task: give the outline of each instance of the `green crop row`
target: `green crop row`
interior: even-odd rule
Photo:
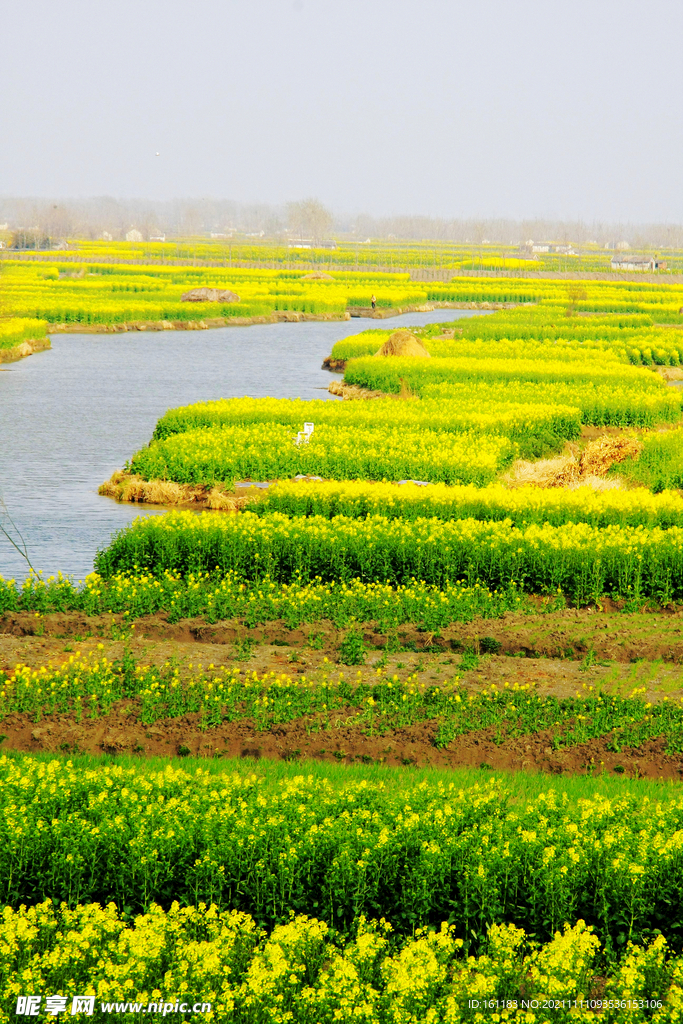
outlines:
[[[451,483],[488,483],[513,460],[518,451],[509,439],[490,434],[450,433],[426,429],[412,432],[396,427],[352,429],[323,424],[316,428],[310,439],[297,441],[290,427],[275,423],[256,424],[249,426],[227,426],[211,429],[196,429],[155,441],[132,457],[129,469],[147,479],[169,479],[184,483],[214,483],[248,479],[260,481],[299,474],[319,475],[341,479],[363,477],[371,479],[425,478]]]
[[[352,580],[406,584],[416,579],[435,586],[461,581],[506,591],[513,582],[529,592],[550,593],[560,591],[580,604],[598,600],[605,594],[643,599],[648,596],[665,603],[683,596],[683,529],[674,526],[667,530],[609,526],[601,530],[583,523],[516,527],[509,521],[485,522],[469,519],[445,521],[432,518],[406,522],[375,515],[353,520],[340,515],[330,519],[319,516],[289,518],[275,512],[261,517],[249,512],[224,518],[180,512],[139,519],[116,535],[109,548],[98,553],[94,568],[104,576],[141,569],[159,574],[168,569],[181,574],[234,571],[246,580],[257,580],[267,575],[276,582]]]
[[[253,584],[230,573],[216,577],[215,573],[191,575],[185,578],[165,570],[155,576],[134,571],[104,578],[92,573],[81,587],[62,577],[38,578],[30,575],[21,585],[0,578],[0,613],[26,611],[36,615],[36,632],[45,628],[41,616],[53,612],[78,611],[92,616],[109,614],[123,616],[123,622],[164,611],[171,623],[200,615],[212,623],[237,618],[249,628],[281,619],[289,629],[330,619],[340,629],[352,623],[375,622],[380,629],[393,629],[409,623],[434,632],[454,622],[468,622],[476,618],[492,618],[527,608],[526,598],[514,587],[494,593],[478,585],[451,584],[438,588],[417,582],[395,587],[386,583],[339,582],[281,583],[263,577]],[[127,628],[113,620],[111,628],[116,635]]]
[[[555,406],[572,406],[579,409],[582,423],[598,426],[653,426],[662,421],[674,421],[680,416],[680,395],[664,388],[645,389],[639,384],[616,386],[608,383],[590,382],[576,383],[481,379],[462,382],[449,381],[437,384],[425,384],[422,389],[422,401],[443,404],[447,401],[459,406],[482,408],[513,400],[525,406],[540,404],[551,409]]]
[[[330,736],[341,724],[372,738],[425,722],[432,727],[424,734],[436,748],[446,749],[457,737],[489,729],[491,740],[498,745],[547,731],[553,749],[568,748],[604,737],[609,750],[639,749],[645,744],[662,737],[666,755],[683,753],[683,705],[665,700],[653,705],[633,696],[629,698],[599,694],[565,699],[543,696],[515,686],[475,693],[461,687],[457,678],[434,685],[421,684],[415,675],[403,683],[378,671],[371,683],[347,680],[341,671],[336,679],[325,674],[317,680],[274,672],[262,674],[218,667],[183,677],[176,663],[150,668],[129,657],[113,663],[104,657],[83,658],[78,653],[58,668],[18,666],[11,672],[0,671],[0,721],[12,714],[27,714],[37,723],[46,715],[71,715],[92,720],[108,715],[121,701],[133,700],[135,719],[147,725],[190,714],[198,716],[197,724],[203,731],[229,722],[246,721],[255,732],[268,730],[287,722],[305,719],[307,732]],[[350,637],[358,637],[352,630],[341,647],[350,651]]]
[[[678,945],[683,937],[683,873],[683,803],[676,795],[654,800],[642,795],[609,799],[597,795],[573,803],[550,790],[526,802],[513,802],[498,781],[464,788],[447,780],[391,788],[386,782],[349,782],[333,787],[327,780],[299,774],[267,789],[257,776],[167,769],[159,772],[110,766],[81,771],[68,762],[0,758],[0,898],[12,907],[41,903],[47,896],[72,907],[81,902],[110,903],[139,912],[155,901],[163,906],[204,902],[252,914],[265,925],[287,922],[290,914],[314,914],[347,934],[362,915],[385,917],[399,934],[411,934],[415,928],[449,921],[467,946],[478,945],[492,923],[512,923],[544,941],[566,922],[583,918],[612,950],[662,931]]]
[[[257,424],[282,424],[298,432],[306,421],[313,422],[317,429],[322,424],[346,429],[354,434],[354,443],[358,443],[358,428],[401,429],[409,433],[417,431],[460,433],[469,431],[501,434],[519,443],[522,452],[544,439],[551,444],[578,438],[580,431],[579,411],[568,404],[552,401],[544,403],[542,388],[536,388],[537,402],[517,401],[512,388],[499,390],[493,395],[486,393],[481,401],[473,388],[466,394],[455,393],[452,401],[435,400],[409,401],[383,400],[359,403],[262,398],[258,399],[245,398],[203,402],[170,410],[161,417],[155,428],[152,440],[161,440],[189,430],[222,426],[251,426]]]
[[[652,373],[635,367],[610,362],[605,365],[589,362],[500,359],[416,359],[394,357],[385,359],[365,358],[353,359],[346,364],[345,383],[396,395],[406,386],[425,397],[454,396],[458,386],[507,386],[515,397],[531,385],[536,385],[549,401],[554,389],[559,389],[564,403],[586,410],[585,419],[591,418],[599,423],[616,423],[622,425],[652,425],[661,421],[676,421],[681,414],[681,396]]]
[[[547,310],[541,310],[543,317],[538,316],[538,309],[516,309],[413,329],[431,355],[439,358],[452,357],[530,358],[536,353],[555,359],[596,358],[649,365],[655,364],[678,365],[683,358],[683,339],[677,330],[653,329],[652,318],[641,316],[619,318],[611,317],[593,317],[581,320],[564,318],[562,310],[556,310],[551,324]],[[390,334],[391,329],[371,329],[336,342],[330,354],[333,359],[347,360],[375,354]]]
[[[253,510],[259,514],[279,512],[289,516],[314,516],[360,518],[381,515],[389,519],[413,520],[433,517],[444,520],[471,518],[484,521],[508,520],[518,526],[549,523],[554,526],[582,522],[598,527],[612,525],[658,527],[683,527],[683,496],[671,491],[655,494],[643,489],[598,491],[589,486],[581,486],[574,489],[527,487],[509,488],[496,483],[483,488],[471,485],[455,486],[436,484],[425,487],[409,481],[403,485],[371,483],[363,480],[347,481],[304,481],[280,481],[271,487]]]

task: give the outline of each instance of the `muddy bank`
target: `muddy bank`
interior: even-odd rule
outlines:
[[[37,352],[47,350],[51,348],[50,338],[46,337],[41,339],[28,339],[13,347],[4,349],[0,348],[0,364],[17,361]]]
[[[274,311],[272,314],[248,317],[218,317],[189,320],[134,321],[122,323],[98,324],[71,323],[65,324],[48,324],[48,330],[50,334],[66,333],[89,334],[123,333],[131,331],[204,330],[214,328],[237,326],[246,326],[258,324],[273,324],[289,322],[308,322],[313,321],[328,322],[345,321],[350,319],[349,313],[332,313],[316,314],[293,311]]]
[[[98,494],[111,498],[119,502],[151,504],[162,507],[172,507],[211,511],[236,512],[259,498],[261,493],[247,487],[239,489],[240,493],[224,490],[217,486],[184,484],[173,481],[154,479],[149,481],[140,476],[122,471],[115,471],[111,478],[98,487]]]
[[[380,310],[364,309],[360,312],[354,308],[353,312],[325,313],[317,314],[286,310],[274,311],[270,314],[248,317],[233,316],[229,317],[206,317],[196,320],[148,320],[106,324],[70,323],[48,325],[48,334],[69,333],[113,334],[134,331],[203,330],[214,328],[290,322],[347,322],[353,315],[371,319],[384,319],[415,312],[428,312],[442,308],[465,309],[493,309],[514,308],[518,303],[432,302],[424,305],[413,305]]]

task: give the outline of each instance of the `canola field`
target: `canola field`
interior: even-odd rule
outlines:
[[[379,240],[347,241],[337,239],[333,245],[298,244],[293,240],[285,244],[267,240],[249,241],[239,237],[229,238],[182,237],[167,241],[155,240],[132,242],[119,240],[69,239],[67,250],[29,252],[23,258],[124,263],[156,262],[171,265],[216,265],[270,269],[294,269],[349,270],[370,272],[423,271],[492,272],[536,274],[540,272],[571,272],[577,274],[614,273],[610,265],[615,252],[592,244],[583,246],[579,252],[561,252],[521,253],[512,247],[490,242],[462,244],[433,240],[384,242]],[[672,250],[666,253],[667,270],[659,269],[656,277],[664,279],[683,270],[683,252]],[[663,254],[647,251],[648,258]]]
[[[45,338],[47,331],[47,321],[31,318],[13,317],[4,321],[0,320],[0,352],[14,349],[26,341],[31,341]]]
[[[133,323],[178,324],[216,319],[250,318],[288,312],[341,319],[351,307],[370,308],[374,293],[378,310],[440,305],[532,305],[542,320],[546,309],[557,319],[568,309],[580,319],[582,314],[649,318],[649,325],[678,324],[683,303],[683,284],[665,278],[658,282],[621,280],[590,280],[577,289],[574,281],[509,276],[489,277],[457,275],[448,282],[412,280],[409,270],[391,273],[372,267],[308,273],[301,269],[238,267],[228,265],[190,266],[187,261],[170,265],[157,259],[134,262],[92,257],[77,262],[54,253],[27,259],[4,257],[1,264],[4,296],[9,315],[42,319],[52,324],[111,325]],[[239,301],[182,301],[182,294],[197,288],[229,290],[239,297]],[[643,345],[657,349],[660,332],[655,330]],[[669,338],[662,351],[675,344]]]
[[[384,395],[368,401],[308,402],[268,399],[221,400],[169,411],[158,423],[149,445],[134,455],[126,469],[139,477],[230,489],[236,481],[271,481],[260,500],[236,517],[198,517],[185,511],[136,522],[97,557],[96,569],[104,578],[133,573],[193,575],[232,573],[248,582],[408,586],[414,580],[440,589],[459,584],[495,592],[560,593],[578,605],[610,597],[669,603],[683,597],[678,493],[675,489],[680,457],[681,393],[656,368],[677,368],[683,349],[677,329],[655,326],[648,316],[568,318],[557,309],[508,310],[448,326],[428,327],[414,332],[425,351],[425,357],[375,356],[391,332],[368,331],[335,345],[331,358],[345,362],[344,383]],[[578,456],[564,457],[574,486],[543,488],[514,477],[519,460],[557,459],[566,444],[580,442],[583,430],[617,427],[630,449],[597,470],[600,486],[597,491]],[[642,486],[625,489],[618,474]],[[306,420],[315,428],[305,436],[299,430]]]
[[[256,1024],[503,1022],[677,1022],[683,1019],[682,696],[586,687],[554,694],[528,685],[485,685],[466,673],[501,652],[500,632],[540,614],[575,615],[613,605],[627,632],[632,612],[675,627],[683,599],[683,433],[681,401],[683,290],[674,282],[587,281],[570,293],[566,280],[459,276],[449,283],[411,281],[408,274],[335,272],[330,280],[302,281],[301,270],[177,266],[169,249],[157,252],[168,264],[105,263],[106,251],[94,242],[80,269],[52,258],[4,262],[16,315],[58,323],[118,323],[209,315],[179,297],[189,286],[230,287],[241,296],[219,315],[261,315],[281,308],[342,317],[352,305],[451,303],[517,304],[484,317],[414,329],[423,356],[377,356],[391,330],[370,330],[338,341],[330,354],[349,394],[376,397],[313,402],[249,398],[204,402],[166,412],[146,446],[130,455],[126,475],[249,498],[226,513],[181,509],[134,521],[97,554],[94,573],[81,585],[65,578],[0,580],[0,618],[17,637],[68,638],[99,627],[103,643],[86,655],[66,644],[57,661],[0,667],[0,730],[26,741],[0,758],[0,1023],[32,1013],[65,1016],[76,999],[95,1020],[201,1019]],[[467,770],[387,766],[374,754],[416,738],[440,756],[467,744],[529,751],[536,740],[583,767],[584,777],[500,775],[476,752]],[[133,643],[152,618],[171,636],[172,626],[236,627],[232,661],[186,667],[174,656],[150,661]],[[268,670],[249,667],[255,629],[274,638],[298,629],[313,650],[336,637],[320,672],[304,670],[295,651]],[[461,665],[429,680],[386,667],[411,629],[423,632],[423,647],[461,653]],[[340,764],[256,760],[262,738],[285,736],[292,727],[317,738]],[[145,742],[181,724],[207,740],[205,757],[145,762]],[[110,758],[87,758],[63,729],[86,727]],[[375,744],[352,769],[338,737]],[[115,728],[137,737],[126,758],[105,739]],[[239,737],[242,760],[228,765],[220,753],[228,734]],[[648,757],[667,767],[667,783],[640,778]],[[385,649],[363,677],[371,636],[381,635]],[[577,658],[560,630],[549,640],[568,664]],[[459,624],[475,630],[476,650],[447,634]],[[597,751],[620,758],[613,776],[600,771]],[[597,655],[585,642],[584,672],[593,668]],[[41,754],[40,742],[54,731],[58,741]],[[104,625],[120,646],[108,654]]]

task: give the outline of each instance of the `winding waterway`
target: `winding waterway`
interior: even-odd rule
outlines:
[[[97,487],[149,440],[157,420],[170,407],[223,397],[332,398],[326,390],[331,375],[320,366],[336,340],[376,325],[360,319],[345,323],[325,322],[290,323],[199,331],[112,335],[52,335],[52,349],[0,368],[0,497],[24,540],[33,566],[47,577],[59,571],[79,581],[92,571],[94,553],[108,543],[112,534],[140,514],[158,514],[158,510],[141,511],[139,506],[121,505],[97,494]],[[28,573],[27,563],[0,532],[0,576],[22,580]],[[416,326],[474,314],[468,311],[439,310],[396,317],[381,326]],[[18,536],[0,505],[0,524],[19,542]]]

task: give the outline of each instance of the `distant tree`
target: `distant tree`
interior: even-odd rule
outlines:
[[[565,316],[570,317],[576,312],[577,303],[587,300],[587,292],[585,286],[580,282],[573,282],[567,285],[567,292],[568,304],[565,312]]]
[[[9,248],[17,250],[30,249],[30,250],[49,249],[51,245],[51,241],[50,237],[38,231],[21,229],[13,232]]]
[[[305,200],[288,204],[287,211],[290,230],[301,238],[311,238],[315,246],[324,240],[332,228],[333,220],[331,213],[316,199],[310,198]]]

